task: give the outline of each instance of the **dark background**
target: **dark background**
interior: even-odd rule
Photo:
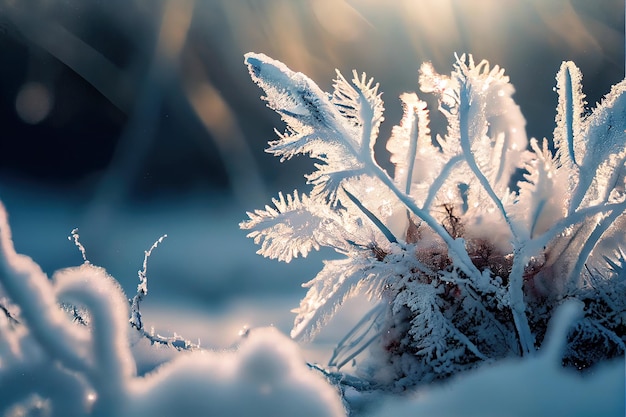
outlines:
[[[285,266],[256,257],[254,246],[236,226],[248,210],[261,207],[279,192],[305,188],[302,175],[311,169],[311,161],[300,157],[283,164],[263,151],[275,128],[282,130],[280,119],[260,101],[261,91],[252,82],[242,61],[245,51],[263,52],[308,75],[328,92],[337,67],[346,75],[356,68],[380,81],[387,110],[378,148],[380,164],[389,167],[383,143],[401,114],[399,93],[418,90],[417,71],[422,62],[431,61],[439,72],[450,73],[455,53],[467,52],[505,68],[516,89],[515,97],[526,118],[529,137],[552,137],[556,104],[555,75],[562,60],[573,60],[582,69],[585,92],[591,107],[624,76],[624,3],[620,0],[311,0],[0,0],[0,197],[10,212],[17,248],[35,258],[47,272],[83,261],[66,236],[78,226],[89,260],[108,269],[132,293],[143,252],[163,233],[171,235],[151,258],[153,297],[178,297],[216,305],[229,297],[287,292],[302,294],[299,284],[312,278],[319,266],[318,258]]]

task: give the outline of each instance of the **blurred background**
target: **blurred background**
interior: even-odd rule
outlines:
[[[132,297],[145,250],[164,233],[169,237],[154,252],[148,266],[149,294],[145,302],[144,321],[164,334],[175,331],[215,346],[229,345],[242,326],[275,325],[287,333],[294,315],[289,312],[306,292],[299,285],[315,276],[328,252],[286,265],[259,257],[253,244],[238,227],[248,211],[261,207],[280,191],[305,190],[303,175],[311,170],[312,162],[304,157],[282,163],[262,150],[284,125],[259,97],[263,94],[250,79],[242,59],[247,51],[262,52],[307,75],[329,92],[336,68],[349,75],[354,68],[376,78],[384,95],[386,114],[377,151],[380,164],[389,167],[383,143],[401,116],[399,93],[418,90],[417,71],[422,62],[431,61],[439,72],[450,73],[455,53],[469,53],[505,68],[516,89],[515,97],[527,120],[527,135],[539,138],[552,136],[557,97],[553,89],[560,62],[573,59],[583,72],[583,86],[591,107],[624,77],[624,2],[613,0],[295,0],[0,0],[0,198],[8,209],[17,249],[33,257],[46,272],[82,263],[80,252],[67,237],[76,226],[90,262],[106,268]],[[353,302],[351,313],[340,317],[348,328],[365,307]],[[333,344],[339,337],[330,333],[319,340]]]

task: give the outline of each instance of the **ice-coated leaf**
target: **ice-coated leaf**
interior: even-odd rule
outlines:
[[[301,73],[293,72],[283,64],[262,54],[249,53],[244,57],[252,78],[265,92],[268,106],[280,114],[287,125],[286,133],[279,135],[279,140],[269,142],[270,147],[266,150],[286,160],[297,154],[308,154],[322,162],[315,165],[317,170],[306,177],[315,186],[312,194],[321,196],[334,203],[337,197],[337,190],[345,179],[366,174],[376,165],[373,154],[373,148],[378,132],[378,128],[383,118],[383,104],[376,84],[364,74],[360,77],[355,73],[351,84],[339,72],[335,85],[335,91],[331,98],[311,80]]]
[[[397,315],[404,309],[409,308],[412,327],[407,331],[415,342],[417,349],[414,354],[423,358],[433,367],[435,373],[448,373],[452,363],[463,359],[466,354],[465,349],[469,350],[472,354],[482,359],[487,359],[469,338],[460,331],[450,319],[449,313],[441,295],[445,290],[440,286],[412,281],[404,281],[402,290],[394,300],[391,308]]]
[[[272,199],[274,207],[266,206],[264,210],[257,210],[247,213],[250,219],[240,224],[241,229],[252,230],[247,236],[254,239],[254,243],[262,245],[257,253],[267,257],[281,261],[288,262],[300,255],[306,257],[311,250],[319,250],[320,245],[332,245],[333,241],[338,240],[332,233],[337,230],[336,236],[341,236],[337,229],[342,227],[339,218],[325,203],[314,200],[305,195],[299,195],[296,190],[293,195],[288,194],[286,198],[281,192],[277,199]]]
[[[558,159],[563,166],[572,168],[569,187],[572,194],[569,210],[570,214],[580,208],[608,201],[609,196],[615,187],[617,178],[623,168],[626,151],[626,117],[623,111],[626,105],[625,89],[626,85],[624,81],[614,86],[611,91],[589,115],[585,115],[585,96],[582,91],[582,74],[573,62],[567,61],[562,64],[556,78],[559,97],[556,120],[557,126],[554,132],[554,142]]]
[[[359,148],[363,154],[363,159],[373,158],[373,148],[378,136],[379,127],[384,118],[383,116],[384,108],[380,93],[378,93],[379,84],[373,82],[373,78],[367,79],[366,73],[362,73],[360,77],[356,71],[353,71],[353,78],[351,83],[346,80],[341,73],[337,70],[337,77],[334,83],[334,90],[332,99],[332,103],[336,106],[341,114],[345,117],[357,128]]]
[[[569,229],[570,239],[555,239],[550,246],[550,255],[546,264],[559,274],[553,281],[566,281],[567,292],[582,284],[582,275],[588,258],[593,255],[594,247],[602,246],[603,239],[613,239],[616,230],[613,224],[624,216],[624,183],[626,155],[626,116],[624,112],[626,105],[626,80],[614,85],[609,94],[585,117],[580,116],[584,105],[580,72],[572,62],[563,63],[557,78],[559,89],[559,108],[555,133],[555,143],[557,147],[557,155],[564,159],[559,170],[560,174],[569,176],[568,198],[569,204],[566,216],[572,219],[577,219]],[[589,209],[596,209],[595,214],[588,216],[579,215]],[[615,205],[614,209],[608,209],[608,205]]]
[[[546,140],[541,148],[536,140],[532,139],[530,143],[534,158],[525,165],[528,173],[523,176],[525,180],[519,183],[519,196],[516,201],[511,207],[511,211],[516,220],[525,223],[519,229],[525,232],[524,239],[531,239],[545,232],[554,224],[565,216],[568,202],[567,185],[569,178],[567,169],[559,164],[548,148]]]
[[[302,285],[309,288],[308,292],[298,308],[293,311],[297,313],[291,333],[292,338],[310,340],[324,324],[326,324],[343,303],[349,298],[361,294],[371,297],[379,294],[387,279],[393,272],[390,268],[386,268],[383,264],[367,257],[357,255],[345,259],[325,261],[324,267],[313,280]]]
[[[400,124],[394,127],[390,138],[387,143],[387,149],[391,155],[390,160],[395,166],[394,182],[407,194],[411,195],[411,188],[413,183],[421,184],[430,182],[439,166],[438,162],[444,159],[438,149],[433,146],[430,134],[428,109],[426,102],[422,101],[413,93],[405,93],[400,96],[403,106],[404,113]],[[418,201],[423,201],[424,197],[417,196]]]
[[[559,98],[557,108],[556,123],[557,125],[554,131],[554,145],[557,150],[556,156],[562,165],[569,166],[580,165],[585,154],[586,145],[582,136],[582,121],[584,116],[585,96],[582,91],[582,74],[576,65],[570,61],[562,63],[559,71],[556,76]]]
[[[524,152],[528,142],[525,131],[525,120],[519,108],[512,98],[514,90],[503,70],[496,65],[490,69],[488,62],[484,60],[475,66],[471,54],[466,64],[463,56],[458,60],[452,77],[458,80],[460,101],[467,99],[467,109],[460,108],[459,121],[467,117],[468,140],[471,152],[464,151],[466,157],[475,159],[480,168],[485,174],[492,188],[499,194],[506,188],[515,169],[520,168],[524,161]],[[464,110],[469,112],[464,117]]]
[[[610,92],[585,120],[582,127],[583,133],[583,143],[587,144],[580,168],[580,176],[572,203],[572,210],[580,202],[583,207],[606,202],[614,188],[619,185],[618,179],[623,176],[626,153],[626,102],[626,81],[623,81],[613,87]]]

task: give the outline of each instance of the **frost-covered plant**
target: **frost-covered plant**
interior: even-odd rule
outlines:
[[[325,93],[309,78],[262,54],[248,53],[245,58],[252,79],[265,91],[268,106],[280,114],[288,127],[266,150],[284,160],[303,153],[319,161],[306,177],[313,190],[309,193],[280,194],[273,204],[250,214],[241,225],[260,246],[259,254],[286,262],[325,245],[346,256],[326,262],[321,272],[305,285],[309,289],[298,310],[291,336],[295,338],[310,338],[327,322],[346,299],[360,293],[381,301],[339,344],[329,364],[341,368],[367,347],[373,352],[358,370],[368,383],[396,389],[443,378],[501,357],[530,355],[540,348],[552,310],[568,297],[585,301],[584,316],[570,335],[564,361],[582,368],[624,352],[626,329],[625,239],[626,81],[619,83],[592,112],[586,112],[580,72],[573,63],[564,61],[556,77],[559,99],[551,153],[548,141],[527,140],[523,115],[513,100],[513,88],[503,70],[484,61],[476,64],[471,56],[458,57],[450,76],[438,74],[430,64],[422,64],[419,81],[422,92],[435,94],[448,127],[442,132],[431,134],[426,103],[413,93],[400,96],[405,114],[386,144],[396,171],[391,177],[377,162],[373,152],[384,110],[378,83],[355,71],[349,80],[337,71],[333,93]]]

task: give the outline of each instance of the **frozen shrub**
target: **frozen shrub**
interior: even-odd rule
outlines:
[[[338,71],[333,93],[325,93],[309,78],[264,55],[250,53],[244,58],[252,78],[265,92],[268,106],[280,114],[288,127],[266,150],[284,160],[303,153],[317,160],[315,171],[306,177],[313,191],[279,196],[272,205],[248,214],[250,219],[240,224],[260,246],[259,254],[285,262],[325,245],[344,255],[342,259],[327,261],[321,272],[305,285],[309,289],[298,310],[291,336],[310,339],[325,324],[346,299],[360,293],[381,301],[338,345],[329,364],[339,369],[368,347],[371,354],[356,367],[366,387],[400,389],[445,378],[483,363],[506,357],[532,355],[541,346],[552,311],[566,299],[575,297],[585,303],[584,314],[570,334],[563,361],[581,367],[624,353],[626,296],[623,252],[626,199],[624,187],[626,152],[625,81],[618,84],[592,112],[586,112],[580,72],[572,62],[564,62],[557,75],[558,104],[552,154],[546,140],[526,139],[524,118],[512,98],[514,90],[501,68],[465,55],[457,58],[451,75],[438,74],[430,64],[421,65],[419,82],[422,92],[434,94],[447,124],[445,131],[431,134],[427,105],[411,92],[401,96],[405,114],[386,144],[396,169],[391,177],[377,162],[373,151],[384,112],[379,85],[362,73],[347,79]]]

